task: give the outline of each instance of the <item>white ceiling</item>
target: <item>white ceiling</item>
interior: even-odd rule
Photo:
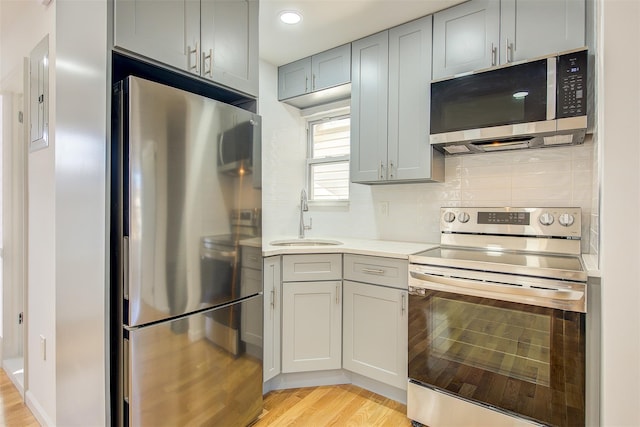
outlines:
[[[465,0],[260,0],[260,27],[259,40],[260,57],[276,66],[282,65],[340,45],[454,5]],[[301,24],[293,25],[282,24],[279,20],[279,13],[284,10],[296,10],[302,13],[303,19]]]

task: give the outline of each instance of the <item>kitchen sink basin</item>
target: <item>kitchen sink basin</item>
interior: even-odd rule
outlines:
[[[344,243],[334,240],[312,239],[291,239],[289,240],[278,240],[270,242],[270,245],[275,246],[290,246],[288,247],[297,246],[325,246],[340,245]]]

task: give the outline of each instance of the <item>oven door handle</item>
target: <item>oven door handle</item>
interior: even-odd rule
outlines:
[[[411,277],[421,282],[416,287],[458,293],[464,293],[465,290],[471,290],[487,296],[498,294],[527,297],[549,298],[551,299],[571,301],[580,301],[585,297],[583,292],[567,289],[560,289],[544,287],[533,287],[522,285],[517,285],[501,284],[493,282],[477,281],[472,279],[450,278],[422,273],[414,271],[410,271]]]

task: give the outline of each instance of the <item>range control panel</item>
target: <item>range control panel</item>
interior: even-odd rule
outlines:
[[[561,118],[583,116],[587,114],[587,61],[588,57],[586,49],[580,51],[558,56],[557,71],[557,106],[556,117]]]
[[[581,207],[561,207],[527,208],[504,207],[500,208],[493,207],[481,208],[459,207],[441,208],[440,228],[442,233],[470,233],[527,236],[539,236],[581,238]]]

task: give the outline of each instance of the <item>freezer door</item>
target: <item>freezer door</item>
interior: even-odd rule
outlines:
[[[262,337],[255,335],[254,331],[262,331],[262,295],[235,304],[172,321],[165,322],[128,331],[128,339],[123,347],[128,350],[123,374],[128,375],[124,383],[124,413],[130,426],[246,426],[258,417],[262,410]]]
[[[126,82],[123,128],[123,233],[129,245],[123,251],[129,255],[125,263],[123,324],[137,326],[223,304],[239,299],[239,255],[229,251],[228,260],[215,266],[218,280],[214,284],[203,275],[211,265],[201,252],[202,237],[233,234],[230,218],[232,208],[259,208],[261,204],[260,190],[253,186],[249,177],[221,172],[219,142],[222,134],[240,126],[256,126],[255,136],[260,134],[260,121],[258,116],[242,109],[170,87],[130,76]]]

